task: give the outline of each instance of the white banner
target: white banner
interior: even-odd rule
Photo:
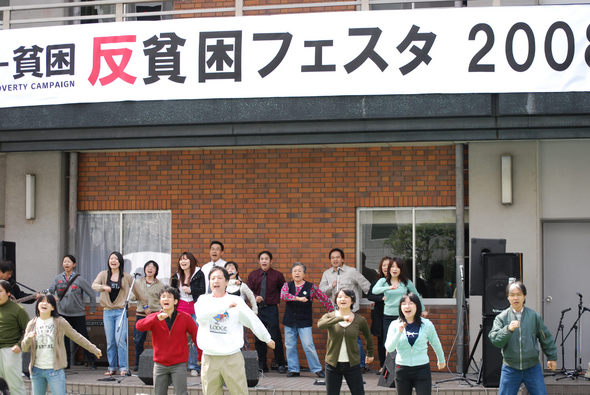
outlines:
[[[185,99],[408,94],[590,91],[590,42],[587,36],[590,20],[590,5],[431,9],[387,11],[314,13],[289,15],[183,19],[152,22],[105,23],[0,31],[0,107],[9,107],[72,103]]]

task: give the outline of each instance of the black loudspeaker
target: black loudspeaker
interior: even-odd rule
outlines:
[[[87,319],[86,321],[88,336],[88,340],[89,340],[100,349],[103,351],[101,358],[96,360],[96,364],[100,366],[108,366],[108,360],[106,351],[107,347],[106,335],[104,329],[104,324],[102,319]],[[69,343],[73,345],[73,342]]]
[[[138,375],[139,379],[143,381],[144,384],[149,385],[153,385],[153,365],[154,367],[153,358],[153,349],[145,349],[140,355],[139,360],[138,371]]]
[[[484,316],[482,320],[483,335],[483,347],[482,378],[483,387],[499,387],[502,362],[502,357],[501,350],[493,345],[489,339],[488,334],[492,328],[495,316]]]
[[[248,387],[254,387],[258,384],[259,378],[259,373],[258,356],[256,350],[246,350],[242,352],[245,362],[245,367],[247,383]]]
[[[501,254],[487,253],[483,255],[484,278],[483,315],[489,316],[498,314],[510,306],[506,294],[506,289],[510,278],[522,281],[522,253],[505,253]]]
[[[470,277],[469,286],[470,286],[469,291],[470,295],[483,295],[484,289],[484,281],[482,255],[484,253],[504,253],[506,250],[506,239],[491,239],[471,238],[470,263],[470,268],[469,273]]]
[[[395,388],[395,358],[396,352],[391,352],[393,353],[388,353],[385,361],[383,367],[383,374],[379,376],[378,385],[379,386],[390,388]]]
[[[5,261],[9,261],[13,264],[13,269],[12,278],[16,280],[16,246],[15,242],[6,241],[2,241],[0,246],[1,246],[0,252],[1,254],[1,259]]]

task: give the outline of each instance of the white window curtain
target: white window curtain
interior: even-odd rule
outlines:
[[[77,251],[78,270],[82,276],[91,282],[95,279],[99,272],[107,268],[108,255],[115,250],[122,253],[125,259],[125,271],[132,274],[136,268],[141,267],[149,260],[155,260],[159,266],[158,278],[164,280],[170,278],[171,228],[171,213],[167,211],[141,212],[126,211],[124,212],[79,212],[78,217],[77,242]]]

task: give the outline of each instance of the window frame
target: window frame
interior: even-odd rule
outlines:
[[[361,254],[362,244],[362,235],[361,212],[382,211],[411,212],[412,228],[412,282],[416,283],[416,263],[417,258],[416,253],[416,213],[420,211],[455,211],[455,223],[456,221],[456,206],[448,206],[434,207],[431,206],[427,207],[357,207],[356,212],[356,267],[360,272],[362,269],[361,265],[362,259]],[[423,298],[425,303],[429,305],[439,305],[443,306],[450,305],[456,305],[456,298]],[[465,224],[469,224],[468,207],[464,207],[464,212]]]

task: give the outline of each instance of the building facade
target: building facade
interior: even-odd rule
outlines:
[[[186,100],[140,100],[25,106],[0,108],[0,136],[3,239],[17,242],[17,279],[35,289],[44,289],[61,267],[61,256],[75,251],[83,274],[90,279],[105,267],[108,253],[121,250],[135,267],[154,257],[166,268],[161,276],[171,276],[181,251],[191,250],[202,264],[208,261],[208,242],[222,239],[226,247],[224,258],[237,261],[243,277],[256,268],[256,254],[265,248],[273,251],[275,267],[288,276],[292,263],[303,262],[308,266],[307,279],[318,284],[323,271],[329,267],[328,250],[337,246],[346,252],[346,261],[371,279],[382,255],[402,256],[424,297],[454,371],[456,358],[453,346],[457,339],[455,290],[459,276],[456,270],[456,173],[462,171],[465,208],[465,255],[468,259],[470,238],[505,238],[507,251],[523,253],[523,276],[528,288],[527,305],[543,313],[550,329],[556,329],[560,310],[577,304],[590,268],[585,261],[590,213],[585,202],[590,190],[588,149],[590,96],[583,92],[379,94],[288,97],[209,98]],[[346,11],[377,5],[345,5],[333,8],[303,7],[258,10],[248,2],[242,4],[242,15],[316,11]],[[472,347],[482,319],[481,296],[468,295],[468,315],[465,333]],[[502,204],[502,156],[511,157],[511,202]],[[27,220],[25,174],[35,174],[35,216]],[[236,4],[219,3],[217,12],[203,13],[207,17],[236,15]],[[204,3],[176,1],[173,8],[178,11],[212,7]],[[318,332],[315,340],[320,356],[324,351],[325,337]],[[463,153],[463,163],[456,162],[457,144]],[[369,318],[370,304],[363,305],[363,314]],[[466,8],[488,4],[467,2]],[[322,313],[316,305],[315,319]]]

